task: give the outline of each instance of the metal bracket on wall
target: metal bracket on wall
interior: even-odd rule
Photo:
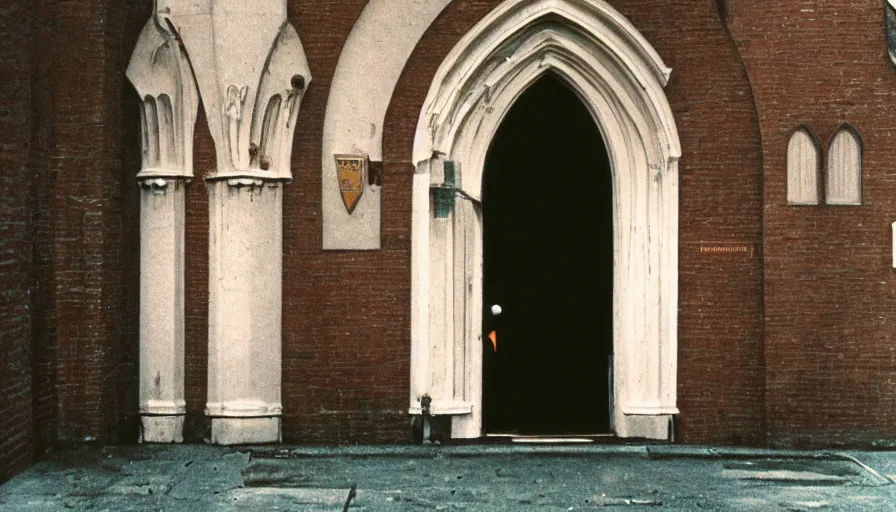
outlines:
[[[444,181],[440,186],[432,187],[435,204],[435,218],[440,219],[445,219],[449,217],[455,206],[455,197],[458,192],[459,172],[455,161],[444,161]]]

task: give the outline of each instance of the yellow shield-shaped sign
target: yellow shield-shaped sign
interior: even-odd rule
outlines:
[[[337,175],[341,195],[346,208],[349,214],[353,212],[364,192],[364,183],[366,179],[368,166],[368,157],[360,155],[336,155]]]

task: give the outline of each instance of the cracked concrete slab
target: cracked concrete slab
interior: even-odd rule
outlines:
[[[632,510],[698,511],[702,510],[787,511],[896,510],[896,486],[874,474],[896,469],[896,453],[815,454],[806,452],[738,451],[726,457],[724,449],[678,447],[650,457],[645,446],[571,449],[567,447],[471,446],[417,447],[296,448],[272,447],[229,449],[202,446],[118,447],[55,453],[0,488],[0,510],[49,511],[244,510],[342,510],[354,484],[358,487],[348,510],[370,511],[415,510],[513,511]]]

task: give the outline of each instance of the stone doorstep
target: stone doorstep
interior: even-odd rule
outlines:
[[[269,446],[247,447],[253,459],[347,458],[374,458],[379,457],[398,458],[481,457],[517,455],[555,457],[641,457],[657,461],[667,459],[700,459],[737,461],[760,460],[804,461],[844,463],[854,467],[859,475],[864,475],[864,485],[883,486],[894,484],[893,480],[868,466],[852,455],[838,452],[795,450],[785,450],[668,445],[622,445],[588,444],[525,445],[467,444],[442,446],[436,445],[321,447],[283,447]],[[788,474],[789,479],[799,481],[801,476]],[[757,474],[757,479],[766,478]]]
[[[688,458],[709,459],[748,459],[769,458],[782,459],[849,460],[859,463],[853,456],[844,453],[825,451],[760,449],[748,448],[730,448],[699,446],[612,444],[471,444],[449,445],[393,445],[371,446],[326,446],[304,447],[294,446],[248,445],[233,448],[250,452],[252,458],[318,458],[341,457],[398,457],[419,458],[442,457],[465,457],[505,455],[586,456],[639,456],[655,460]]]

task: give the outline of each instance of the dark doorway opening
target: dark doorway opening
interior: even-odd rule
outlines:
[[[592,116],[575,93],[557,76],[550,73],[531,86],[516,102],[496,133],[487,157],[483,181],[484,326],[483,409],[486,432],[528,435],[597,434],[610,432],[610,362],[613,342],[613,236],[612,179],[607,149]],[[492,313],[492,306],[498,304],[504,310],[498,317]]]

